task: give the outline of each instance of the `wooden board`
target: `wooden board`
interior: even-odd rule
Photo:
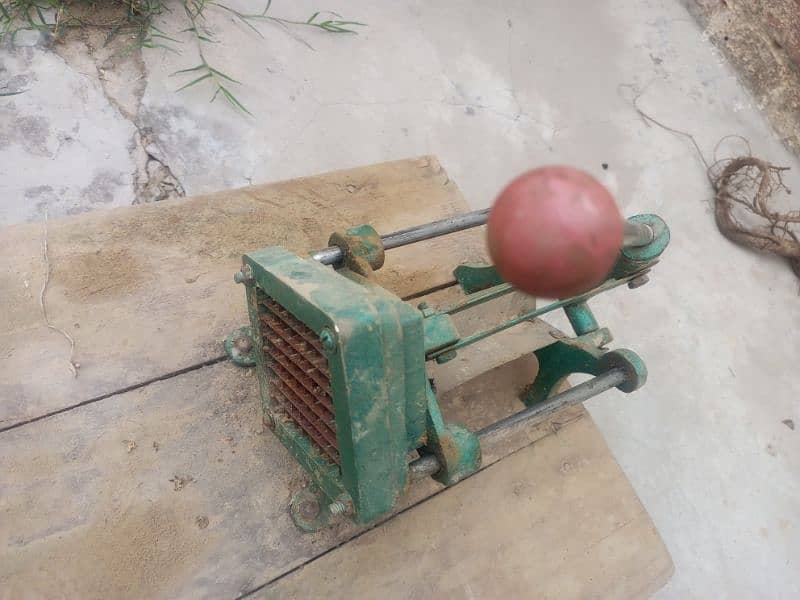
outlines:
[[[252,592],[277,593],[275,585],[306,586],[317,557],[346,553],[351,538],[364,545],[374,534],[345,521],[331,530],[304,536],[293,525],[286,509],[291,494],[305,484],[305,475],[261,422],[253,373],[219,362],[221,340],[230,328],[245,321],[243,292],[229,281],[243,251],[278,242],[298,252],[323,245],[330,229],[365,221],[386,231],[464,211],[466,203],[433,158],[422,158],[167,204],[93,214],[48,224],[52,278],[46,302],[52,320],[75,335],[81,372],[76,380],[68,373],[64,340],[44,327],[37,295],[43,274],[40,226],[20,226],[0,233],[0,374],[0,520],[0,589],[10,596],[116,597],[231,597]],[[639,592],[660,585],[671,563],[657,535],[642,535],[636,561],[623,551],[631,542],[625,535],[649,521],[604,445],[579,443],[586,432],[568,433],[577,426],[595,429],[581,408],[573,408],[540,425],[520,428],[508,438],[483,444],[485,467],[533,442],[557,435],[598,467],[575,472],[588,492],[582,524],[600,532],[607,515],[635,516],[634,524],[609,532],[602,562],[611,595],[636,597],[634,582],[650,581]],[[548,341],[549,328],[529,322],[431,372],[446,394],[442,402],[446,418],[476,429],[520,408],[517,395],[535,374],[536,364],[529,350]],[[401,295],[413,295],[448,281],[454,264],[483,257],[482,232],[471,231],[393,252],[378,281]],[[457,315],[463,334],[530,307],[530,299],[509,297],[492,307],[502,314]],[[442,488],[430,480],[413,486],[400,508],[402,520],[429,505],[416,506]],[[462,504],[482,505],[484,492],[469,491],[470,480],[446,493]],[[533,453],[531,473],[557,471],[557,452]],[[567,523],[563,535],[568,548],[583,548],[588,537]],[[458,294],[452,287],[423,296],[434,304],[451,302]],[[556,582],[585,564],[569,551]],[[438,590],[423,572],[405,572],[406,580],[419,582],[419,590]],[[487,533],[450,520],[469,537]],[[431,512],[421,522],[428,534],[436,533]],[[464,383],[482,371],[523,354],[527,355]],[[501,512],[512,514],[516,507],[494,497]],[[589,480],[590,475],[608,483],[608,494]],[[401,528],[398,535],[416,539],[422,534]],[[551,478],[534,480],[544,488],[559,483]],[[520,509],[546,520],[534,505]],[[433,551],[431,561],[454,556]],[[441,563],[429,573],[441,573],[449,563]],[[492,513],[482,513],[489,532]],[[382,564],[380,571],[388,574],[395,565]]]
[[[623,599],[648,597],[668,581],[673,566],[656,530],[587,414],[581,419],[519,451],[454,487],[446,490],[340,548],[265,586],[251,597],[255,599],[322,597],[340,599],[383,597],[397,599],[448,598],[543,598],[574,599],[583,598]]]
[[[362,529],[346,520],[333,529],[315,534],[301,534],[290,520],[287,507],[291,494],[306,483],[304,473],[274,436],[261,425],[256,385],[252,372],[223,362],[56,415],[0,434],[0,471],[3,475],[0,508],[0,588],[12,598],[24,595],[86,597],[232,597],[263,585],[359,533]],[[516,396],[535,373],[535,359],[527,356],[450,392],[442,403],[447,418],[477,428],[521,408]],[[510,438],[484,444],[484,466],[554,431],[549,423],[520,429]],[[432,479],[415,485],[400,508],[405,508],[441,489]],[[578,408],[555,418],[567,424],[584,413]]]
[[[424,157],[177,201],[97,212],[47,223],[47,235],[51,275],[45,300],[51,321],[69,332],[75,340],[75,361],[80,363],[79,377],[73,378],[68,365],[69,348],[65,339],[45,326],[38,297],[46,274],[42,251],[44,224],[19,225],[0,231],[0,430],[19,423],[222,357],[222,341],[231,329],[247,321],[243,290],[231,281],[244,252],[269,245],[281,245],[302,254],[326,245],[330,231],[368,222],[384,233],[466,211],[467,207],[460,193],[434,157]],[[404,297],[452,280],[451,270],[460,262],[484,257],[482,232],[473,230],[391,251],[387,264],[375,275],[378,282]]]

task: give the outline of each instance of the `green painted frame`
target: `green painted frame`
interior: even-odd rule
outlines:
[[[351,272],[346,276],[312,260],[302,259],[280,247],[269,247],[243,256],[249,315],[253,330],[256,364],[265,419],[285,446],[309,473],[314,484],[331,502],[342,502],[357,522],[369,522],[394,507],[407,485],[407,452],[425,442],[427,399],[422,314],[384,289]],[[258,304],[261,292],[270,296],[323,339],[328,351],[340,461],[340,468],[330,462],[296,425],[281,418],[280,410],[269,397]]]

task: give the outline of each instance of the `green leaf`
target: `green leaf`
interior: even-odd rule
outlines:
[[[219,88],[226,100],[236,108],[251,116],[254,116],[230,91],[222,85],[220,85]]]
[[[236,16],[241,22],[247,26],[259,36],[263,38],[263,34],[248,20],[253,17],[246,15],[238,11],[221,3],[217,2],[210,2],[219,8],[229,12]]]
[[[180,70],[173,72],[170,76],[180,75],[178,74],[193,72],[201,70],[207,68],[207,65],[204,63],[197,65],[197,66]]]
[[[241,84],[242,83],[238,81],[224,73],[212,67],[208,66],[208,68],[211,72],[220,77],[233,83]]]
[[[204,80],[212,77],[212,74],[210,72],[203,75],[184,85],[177,89],[176,92],[179,92]]]
[[[155,38],[164,39],[173,42],[178,43],[182,43],[174,38],[173,38],[169,36],[160,34],[159,33],[155,33],[148,36],[150,39]]]
[[[182,43],[181,41],[172,37],[168,35],[163,31],[157,27],[151,24],[149,25],[149,29],[156,32],[155,34],[150,34],[151,37],[158,37],[172,41],[176,43]]]
[[[150,41],[146,40],[141,43],[142,47],[153,49],[159,48],[175,53],[176,55],[180,55],[179,51],[165,44],[157,43]]]

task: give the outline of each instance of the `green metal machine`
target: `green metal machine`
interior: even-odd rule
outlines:
[[[329,247],[303,259],[280,247],[269,247],[246,254],[234,280],[245,285],[251,326],[232,333],[226,344],[234,363],[256,367],[265,422],[308,473],[312,484],[295,495],[289,508],[296,523],[302,530],[313,531],[328,526],[335,517],[346,514],[359,523],[374,521],[392,510],[413,480],[430,476],[449,486],[477,471],[481,463],[481,438],[506,431],[520,422],[536,419],[615,387],[629,393],[644,385],[647,368],[633,351],[605,349],[612,337],[607,329],[599,326],[587,303],[593,296],[625,284],[632,289],[647,282],[647,274],[669,242],[669,229],[657,215],[632,216],[625,224],[625,242],[615,266],[604,283],[580,296],[553,302],[477,334],[461,337],[451,315],[492,301],[514,290],[491,265],[458,265],[453,273],[464,294],[461,302],[435,310],[423,304],[415,307],[375,283],[369,275],[384,264],[386,250],[484,224],[488,211],[483,210],[381,236],[368,224],[331,235]],[[447,362],[462,348],[521,323],[562,308],[576,333],[534,351],[540,367],[523,400],[527,408],[477,432],[444,420],[425,364],[430,361]],[[594,378],[557,394],[561,382],[572,373],[587,373]]]

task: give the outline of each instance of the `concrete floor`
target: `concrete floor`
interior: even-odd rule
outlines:
[[[27,92],[0,99],[0,224],[41,219],[45,206],[51,216],[185,193],[190,195],[428,153],[436,154],[474,207],[487,206],[504,183],[526,168],[546,163],[569,163],[594,173],[615,192],[625,213],[657,212],[670,223],[674,240],[648,287],[605,295],[594,303],[597,315],[616,333],[616,345],[634,348],[649,362],[650,380],[645,390],[631,397],[610,394],[590,402],[590,410],[657,525],[675,561],[675,576],[657,597],[800,597],[800,381],[796,372],[800,352],[798,281],[784,263],[740,249],[720,237],[710,212],[710,192],[702,164],[688,141],[647,123],[634,110],[631,99],[640,92],[639,107],[661,121],[692,133],[709,158],[718,140],[729,133],[747,137],[755,154],[796,170],[797,160],[786,152],[746,92],[683,7],[674,0],[599,0],[595,2],[423,2],[377,3],[359,0],[331,7],[370,25],[357,37],[296,30],[314,51],[278,27],[262,26],[263,40],[220,11],[208,16],[222,43],[207,48],[208,58],[245,83],[235,89],[255,117],[243,117],[219,101],[209,105],[210,90],[201,86],[176,94],[181,79],[169,74],[193,64],[194,48],[187,38],[180,55],[155,49],[120,60],[106,58],[99,49],[89,58],[81,41],[54,49],[29,36],[0,56],[0,85]],[[302,19],[318,9],[318,2],[273,3],[275,12]],[[163,26],[172,31],[182,28],[177,10]],[[793,171],[788,180],[796,189],[800,180]],[[787,418],[799,423],[796,431],[782,422]]]

